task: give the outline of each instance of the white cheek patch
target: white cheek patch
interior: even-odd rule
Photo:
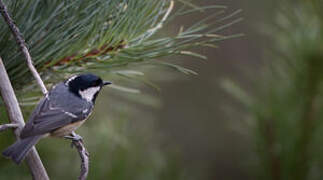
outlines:
[[[80,89],[79,93],[83,99],[85,99],[90,102],[91,102],[94,96],[100,89],[100,87],[93,87],[86,89],[82,91]]]

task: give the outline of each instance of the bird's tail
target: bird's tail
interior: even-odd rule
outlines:
[[[13,144],[10,146],[5,150],[1,153],[6,157],[11,158],[16,164],[20,164],[21,162],[33,146],[38,142],[41,137],[42,136],[31,136],[33,137],[29,137],[19,140],[18,140]]]

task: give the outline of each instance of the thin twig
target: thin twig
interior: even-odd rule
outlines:
[[[6,7],[2,1],[3,0],[0,0],[0,12],[4,18],[9,27],[13,34],[16,41],[24,55],[26,59],[27,63],[28,66],[32,74],[36,80],[41,89],[43,94],[47,94],[48,91],[47,90],[41,78],[33,64],[31,57],[26,45],[25,41],[18,28],[10,16],[8,12]]]
[[[4,65],[0,56],[0,90],[3,101],[6,107],[7,113],[11,122],[12,123],[17,125],[18,126],[14,131],[15,135],[18,140],[20,139],[20,132],[22,128],[25,125],[22,113],[20,108],[16,97],[10,81]],[[31,172],[33,179],[38,180],[49,180],[47,173],[35,148],[34,146],[26,157],[26,161],[29,168]]]
[[[25,41],[18,28],[10,16],[4,3],[0,0],[0,12],[4,18],[13,34],[22,51],[26,58],[27,64],[31,72],[36,80],[44,95],[45,96],[48,92],[41,78],[33,64],[30,54],[26,46],[26,45]],[[81,173],[80,178],[81,180],[85,180],[87,178],[89,167],[89,154],[86,149],[83,143],[84,142],[76,141],[72,143],[76,146],[81,158],[82,163],[81,166]],[[18,101],[17,104],[18,106]]]
[[[89,167],[89,154],[84,145],[82,140],[74,141],[73,139],[72,144],[73,142],[73,146],[75,146],[79,153],[81,160],[81,170],[80,175],[78,179],[81,180],[86,180],[88,175]]]
[[[0,125],[0,132],[4,131],[8,129],[17,128],[19,127],[19,124],[2,124],[4,125]]]

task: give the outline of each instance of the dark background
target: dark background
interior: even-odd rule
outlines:
[[[261,69],[264,40],[260,34],[258,28],[265,17],[264,2],[257,2],[242,0],[238,1],[234,0],[224,1],[195,1],[198,5],[213,4],[228,5],[228,12],[240,9],[244,9],[241,15],[245,20],[231,27],[224,32],[227,34],[241,32],[245,34],[244,37],[224,41],[220,43],[219,48],[215,49],[200,49],[197,51],[208,56],[208,61],[199,61],[191,57],[180,58],[184,66],[194,70],[200,74],[197,76],[191,76],[179,75],[184,79],[176,81],[176,83],[161,83],[160,86],[162,90],[161,95],[163,104],[162,108],[158,113],[158,128],[164,135],[166,143],[174,144],[178,146],[183,163],[188,168],[187,172],[194,172],[202,179],[249,179],[246,170],[252,158],[252,146],[250,143],[248,129],[242,112],[243,106],[235,101],[233,97],[222,89],[220,85],[221,81],[226,78],[230,78],[238,81],[240,85],[252,91],[252,80],[258,73]],[[199,19],[203,14],[187,18],[182,21],[188,24]]]

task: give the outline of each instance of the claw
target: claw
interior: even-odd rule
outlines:
[[[79,135],[74,132],[74,131],[69,135],[63,137],[66,139],[68,139],[74,141],[83,141],[83,138]],[[71,146],[73,149],[73,143],[72,141]]]
[[[73,141],[82,141],[83,139],[80,135],[76,134],[74,135],[76,136],[70,135],[64,136],[64,138],[69,139]]]

